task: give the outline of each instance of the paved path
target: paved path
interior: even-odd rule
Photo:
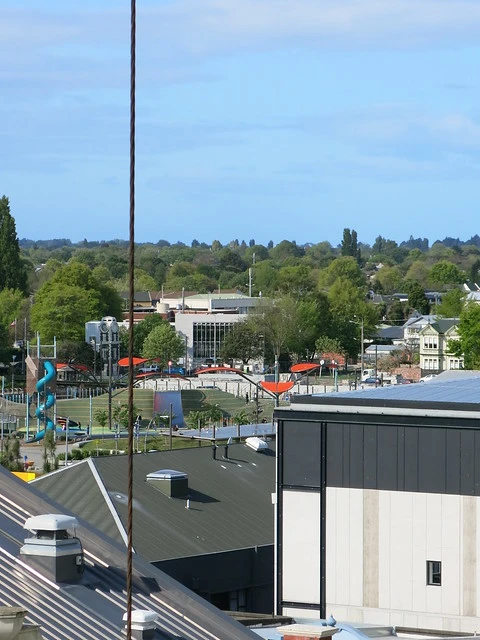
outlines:
[[[30,444],[21,444],[20,451],[21,458],[23,461],[26,454],[28,460],[34,462],[33,470],[40,471],[43,469],[44,458],[43,457],[44,450],[43,441]],[[56,444],[56,454],[65,453],[66,446],[64,442]],[[68,443],[68,449],[70,452],[73,448],[78,447],[78,443]],[[62,465],[64,461],[60,461],[60,465]]]

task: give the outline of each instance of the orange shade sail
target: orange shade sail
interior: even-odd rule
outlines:
[[[134,357],[133,357],[132,361],[134,366],[145,363],[148,360],[144,358]],[[129,359],[130,358],[126,357],[121,359],[118,362],[118,366],[124,367],[129,366]]]
[[[311,370],[320,368],[320,364],[310,363],[300,363],[293,365],[289,370],[293,373],[302,373]]]
[[[291,381],[283,382],[278,382],[262,381],[258,384],[267,391],[271,393],[279,394],[284,393],[292,389],[295,383]]]

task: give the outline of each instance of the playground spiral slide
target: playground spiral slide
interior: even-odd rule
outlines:
[[[56,370],[54,366],[50,361],[46,360],[43,364],[46,374],[37,382],[36,387],[38,393],[44,395],[43,403],[38,405],[35,414],[38,419],[44,422],[44,427],[42,430],[38,431],[34,438],[30,439],[26,442],[31,443],[39,441],[44,438],[46,431],[54,428],[54,423],[46,414],[46,410],[52,407],[55,402],[55,396],[47,386],[49,382],[55,378],[56,374]]]

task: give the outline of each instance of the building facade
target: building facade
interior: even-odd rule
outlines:
[[[419,346],[420,366],[422,374],[439,373],[445,371],[463,369],[463,358],[454,355],[449,348],[449,341],[458,339],[458,330],[457,332],[458,319],[454,318],[448,319],[438,319],[424,326],[419,332]]]
[[[291,407],[277,409],[277,473],[275,550],[276,570],[276,613],[298,617],[323,618],[331,612],[335,618],[359,622],[467,632],[480,629],[480,404],[461,400],[462,393],[454,390],[451,383],[432,383],[348,393],[333,397],[294,397]],[[480,395],[480,380],[476,378],[472,397]],[[424,395],[425,399],[408,400],[408,394]]]

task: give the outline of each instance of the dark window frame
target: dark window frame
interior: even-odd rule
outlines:
[[[427,560],[426,565],[426,580],[427,586],[442,586],[441,576],[442,572],[441,561]]]

